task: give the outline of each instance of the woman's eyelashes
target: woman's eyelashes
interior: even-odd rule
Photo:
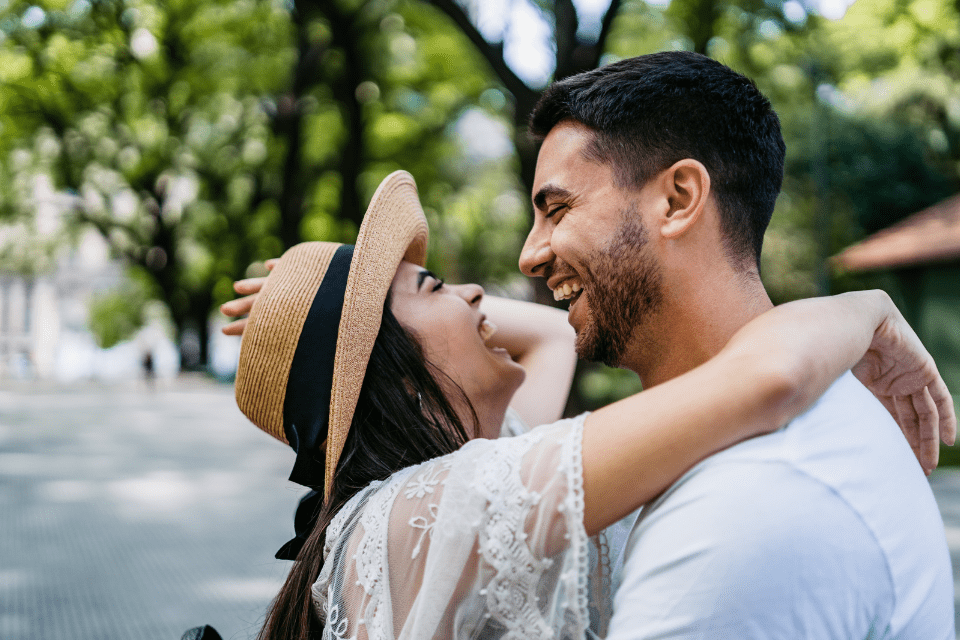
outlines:
[[[441,289],[445,283],[444,284],[444,280],[435,277],[435,283],[431,291],[435,292]]]

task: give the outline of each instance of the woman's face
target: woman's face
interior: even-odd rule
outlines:
[[[500,406],[500,416],[524,378],[524,369],[513,360],[505,349],[486,346],[485,341],[490,339],[494,330],[479,309],[484,290],[477,284],[447,285],[426,269],[407,262],[402,262],[391,285],[392,311],[400,323],[415,334],[427,358],[461,387],[474,406],[483,424],[488,409]],[[498,433],[481,433],[485,437],[497,437]]]

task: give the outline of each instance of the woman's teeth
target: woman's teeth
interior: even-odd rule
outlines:
[[[481,339],[485,342],[495,335],[497,331],[497,326],[488,320],[485,319],[480,325],[479,332]]]
[[[554,297],[556,301],[564,300],[571,298],[582,289],[582,285],[576,282],[572,283],[567,282],[557,287],[553,292]]]

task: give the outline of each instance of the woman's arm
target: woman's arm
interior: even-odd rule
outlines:
[[[488,344],[504,348],[527,371],[525,380],[512,399],[511,405],[530,427],[555,421],[561,417],[571,385],[576,361],[574,349],[575,333],[567,321],[567,313],[561,310],[534,303],[484,295],[480,308],[499,329]],[[235,291],[246,296],[221,305],[221,312],[230,317],[249,315],[254,300],[267,278],[251,278],[234,282]],[[227,335],[241,335],[247,322],[245,317],[227,324],[222,330]],[[277,260],[267,260],[266,267],[272,270]]]
[[[926,472],[936,466],[937,432],[947,444],[955,439],[956,422],[950,397],[930,356],[884,292],[858,292],[833,297],[805,300],[782,305],[753,320],[737,333],[717,356],[690,372],[593,413],[586,419],[583,438],[584,524],[588,533],[594,534],[656,496],[700,460],[739,441],[777,429],[811,405],[844,371],[851,369],[875,394],[899,397],[894,409],[902,430],[914,432],[920,460]]]
[[[485,295],[481,303],[481,309],[498,328],[497,333],[487,342],[492,346],[504,347],[526,371],[525,381],[514,395],[510,404],[529,426],[534,426],[553,422],[561,417],[572,382],[576,359],[574,348],[575,333],[567,321],[567,313],[561,310],[534,303]]]

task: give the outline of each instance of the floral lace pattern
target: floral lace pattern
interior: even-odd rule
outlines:
[[[422,498],[429,494],[433,494],[435,488],[441,481],[441,477],[446,470],[447,472],[453,463],[452,460],[446,460],[438,465],[427,466],[425,470],[408,483],[405,489],[405,494],[407,499]]]
[[[519,470],[524,450],[505,440],[503,446],[482,469],[478,482],[478,489],[489,503],[479,534],[482,558],[496,570],[496,576],[479,595],[486,595],[488,610],[492,618],[501,623],[508,632],[502,637],[511,640],[518,640],[535,637],[549,637],[549,627],[540,612],[538,604],[537,586],[544,570],[550,566],[550,559],[537,560],[527,543],[528,535],[522,526],[530,511],[541,499],[536,492],[527,490],[521,482]],[[524,445],[531,446],[536,443],[529,437]]]
[[[406,469],[361,491],[336,515],[327,531],[324,567],[313,589],[315,608],[324,621],[323,640],[418,638],[429,637],[477,637],[516,640],[534,638],[583,638],[590,622],[587,606],[587,577],[590,570],[589,543],[582,525],[583,509],[581,447],[583,417],[539,428],[521,436],[496,440],[473,440],[456,453]]]

